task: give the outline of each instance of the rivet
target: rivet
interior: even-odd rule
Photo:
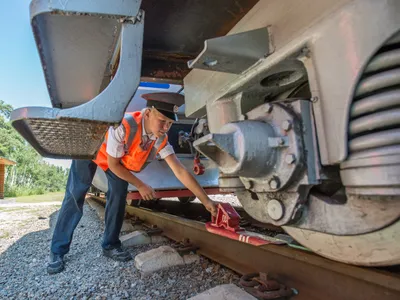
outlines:
[[[281,202],[277,200],[273,199],[269,201],[267,205],[267,210],[268,214],[272,219],[276,221],[282,218],[284,214],[284,208]]]
[[[278,178],[274,178],[270,180],[269,183],[270,188],[274,190],[278,189],[280,184],[279,181],[279,179]]]

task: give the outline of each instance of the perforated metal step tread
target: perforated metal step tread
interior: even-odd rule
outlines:
[[[104,138],[105,133],[111,124],[102,122],[91,121],[79,119],[71,119],[43,118],[33,117],[29,119],[29,112],[27,118],[18,118],[17,113],[22,111],[14,111],[14,116],[17,120],[13,121],[14,128],[44,157],[61,158],[92,159],[95,156]],[[47,110],[53,110],[44,108],[41,110],[45,116]],[[36,107],[36,113],[40,112]],[[25,107],[25,112],[28,112]]]

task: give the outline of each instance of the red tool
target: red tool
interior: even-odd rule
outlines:
[[[276,241],[272,238],[259,234],[247,231],[239,226],[240,218],[239,214],[236,211],[229,203],[219,203],[217,206],[217,217],[212,217],[212,221],[206,223],[206,228],[209,232],[242,242],[258,246],[269,244],[282,244],[282,242]]]
[[[200,161],[199,157],[195,157],[194,160],[193,171],[195,175],[200,175],[204,174],[205,168],[204,166]]]

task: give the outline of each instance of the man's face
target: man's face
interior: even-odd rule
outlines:
[[[166,117],[154,108],[150,110],[146,110],[145,114],[145,118],[146,120],[147,118],[150,131],[158,138],[159,138],[168,132],[170,128],[174,121]]]

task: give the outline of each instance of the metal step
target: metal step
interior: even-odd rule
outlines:
[[[120,0],[116,1],[100,0],[96,1],[88,0],[37,0],[32,2],[30,7],[31,23],[42,65],[51,101],[52,107],[28,107],[16,109],[11,115],[11,121],[14,128],[44,157],[86,159],[94,158],[103,140],[109,126],[118,125],[122,120],[125,110],[135,93],[140,81],[143,35],[144,13],[140,9],[141,0]]]

